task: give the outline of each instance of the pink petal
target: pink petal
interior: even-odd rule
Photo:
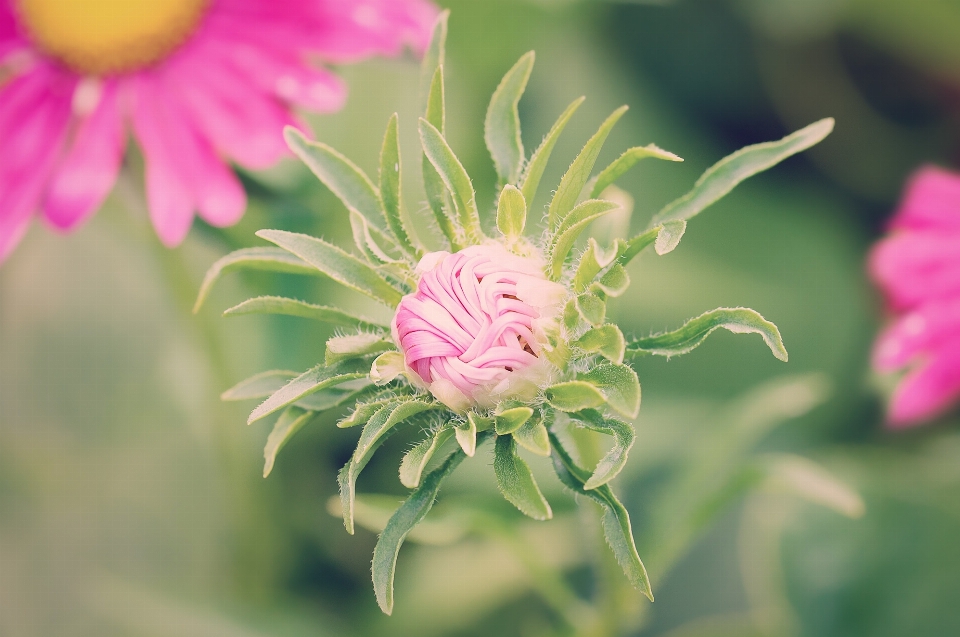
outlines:
[[[868,266],[872,276],[888,295],[895,308],[907,308],[926,300],[947,297],[960,293],[960,233],[952,234],[930,230],[921,232],[915,231],[895,234],[879,242],[870,254]]]
[[[115,182],[120,167],[124,144],[123,126],[119,110],[116,85],[110,84],[103,88],[103,92],[95,111],[80,124],[72,145],[57,169],[44,201],[44,210],[47,221],[62,230],[72,230],[100,207]]]
[[[947,345],[951,342],[960,342],[960,298],[943,301],[931,301],[899,317],[894,324],[884,331],[878,339],[874,349],[873,364],[878,369],[886,371],[894,370],[902,367],[918,356]]]
[[[893,394],[888,415],[890,426],[896,428],[910,427],[931,419],[944,411],[960,397],[960,342],[955,342],[938,351],[927,364],[908,374],[901,382]]]
[[[900,208],[891,223],[891,228],[906,230],[911,229],[916,230],[933,229],[960,232],[960,174],[934,166],[926,166],[913,173],[907,184]]]

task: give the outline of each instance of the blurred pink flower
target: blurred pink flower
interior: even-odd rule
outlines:
[[[0,261],[11,252],[37,211],[55,229],[70,231],[96,211],[114,184],[124,151],[127,124],[144,152],[146,167],[146,189],[151,219],[163,244],[179,245],[191,226],[195,211],[212,225],[225,226],[237,222],[245,209],[245,193],[226,160],[255,170],[269,166],[285,153],[281,129],[294,121],[291,106],[322,113],[341,108],[346,92],[342,81],[319,63],[348,63],[373,55],[397,55],[406,44],[422,52],[437,10],[425,0],[0,0]]]
[[[895,316],[894,322],[879,336],[874,349],[874,366],[881,371],[895,370],[909,365],[911,369],[895,390],[889,408],[889,423],[896,427],[913,426],[938,415],[960,399],[960,174],[930,166],[919,169],[909,180],[900,208],[891,222],[891,233],[874,247],[869,260],[870,273],[883,291]]]
[[[540,359],[543,321],[550,320],[567,293],[561,285],[546,280],[542,262],[537,258],[516,256],[497,243],[472,246],[453,254],[444,251],[429,253],[422,258],[416,271],[422,275],[416,292],[403,297],[397,309],[393,323],[394,338],[404,353],[406,364],[437,398],[455,410],[462,410],[475,403],[487,404],[492,396],[517,393],[518,383],[529,381],[536,383],[546,372]]]

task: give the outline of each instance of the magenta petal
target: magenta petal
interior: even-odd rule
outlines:
[[[935,166],[926,166],[913,173],[908,182],[900,208],[890,226],[895,229],[910,230],[936,229],[960,232],[960,174],[945,170]]]
[[[116,85],[105,86],[95,111],[80,124],[72,145],[58,167],[48,190],[43,207],[47,221],[61,230],[71,230],[99,208],[114,184],[120,167],[124,143],[123,127],[119,110]]]
[[[875,246],[869,258],[869,269],[873,278],[880,284],[895,307],[905,308],[927,300],[952,296],[960,293],[960,234],[946,234],[929,230],[898,233],[884,239]]]
[[[888,415],[890,426],[900,428],[917,425],[938,415],[944,411],[960,397],[960,343],[955,343],[938,351],[927,364],[908,374],[897,387],[892,398]]]

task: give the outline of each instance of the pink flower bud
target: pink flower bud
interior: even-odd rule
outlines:
[[[542,262],[538,257],[522,257],[511,253],[499,244],[492,243],[469,247],[457,253],[441,252],[428,253],[420,261],[416,271],[421,275],[417,291],[404,297],[398,306],[392,327],[394,337],[404,354],[409,376],[413,382],[427,386],[436,398],[455,410],[462,411],[476,404],[491,406],[499,399],[519,396],[524,386],[541,384],[550,377],[550,368],[541,355],[544,341],[543,330],[545,323],[552,322],[567,294],[563,287],[546,279]]]

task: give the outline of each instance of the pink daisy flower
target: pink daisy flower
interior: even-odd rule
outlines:
[[[890,224],[891,233],[874,247],[869,260],[871,275],[884,292],[896,320],[877,339],[873,358],[874,366],[881,371],[891,371],[909,366],[910,370],[895,390],[889,408],[889,422],[896,427],[915,425],[941,414],[960,398],[960,174],[929,166],[920,169],[909,179],[900,208]]]
[[[195,211],[213,226],[233,225],[244,214],[245,194],[227,161],[255,170],[269,166],[286,153],[281,130],[294,121],[293,106],[320,113],[340,109],[345,99],[343,82],[319,63],[348,63],[373,55],[398,55],[406,45],[420,52],[426,45],[436,10],[427,0],[0,0],[0,260],[7,256],[25,232],[35,212],[57,230],[70,231],[95,212],[111,189],[119,170],[128,130],[138,142],[146,160],[146,190],[151,219],[163,244],[177,246],[189,231]]]

